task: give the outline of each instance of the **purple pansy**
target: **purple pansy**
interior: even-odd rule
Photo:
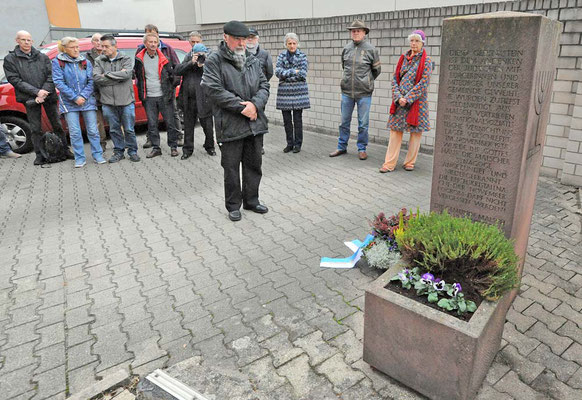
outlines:
[[[399,272],[398,275],[401,281],[405,282],[408,281],[408,278],[405,273],[401,272]]]
[[[430,273],[426,272],[428,273],[423,274],[421,278],[421,281],[425,284],[431,284],[434,280],[434,275]]]
[[[462,292],[462,288],[460,283],[455,283],[453,284],[454,292],[453,291],[455,297],[459,292]]]

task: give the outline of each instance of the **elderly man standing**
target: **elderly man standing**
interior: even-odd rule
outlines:
[[[204,92],[201,87],[201,81],[204,69],[205,60],[208,53],[206,46],[201,43],[196,43],[193,47],[191,52],[186,55],[182,63],[175,67],[175,71],[176,75],[183,76],[179,94],[181,106],[184,112],[184,130],[185,138],[184,142],[182,160],[185,160],[192,156],[194,148],[194,131],[196,120],[199,119],[205,135],[204,149],[211,157],[216,155],[214,140],[212,112],[212,106],[207,100]]]
[[[262,69],[268,81],[272,78],[274,72],[272,58],[269,52],[260,47],[259,40],[260,40],[258,30],[254,28],[249,28],[250,35],[247,39],[246,45],[247,51],[252,54],[260,60]]]
[[[197,31],[193,31],[189,33],[189,39],[188,39],[191,46],[195,46],[196,44],[200,44],[203,42],[201,33]]]
[[[374,82],[381,73],[381,65],[378,52],[375,47],[364,39],[369,32],[369,29],[362,20],[355,20],[348,28],[352,41],[344,47],[341,57],[343,72],[343,77],[341,81],[341,124],[339,128],[339,136],[337,149],[328,155],[332,158],[347,153],[347,147],[350,134],[350,126],[353,110],[357,103],[358,127],[357,147],[360,160],[367,160],[367,155],[369,115],[371,104],[371,98],[374,88]]]
[[[115,163],[125,158],[123,153],[127,150],[130,161],[137,162],[141,160],[137,153],[137,143],[134,129],[135,119],[134,92],[132,78],[133,71],[132,58],[117,51],[117,40],[109,34],[101,37],[103,52],[94,62],[93,77],[95,83],[99,89],[103,112],[109,124],[111,137],[114,145],[114,152],[108,163]],[[123,133],[121,128],[123,125]]]
[[[106,134],[101,104],[100,101],[100,94],[96,90],[94,94],[96,98],[98,103],[97,116],[97,124],[99,132],[100,138],[100,143],[103,151],[105,151],[107,143],[106,140]],[[102,53],[101,39],[102,35],[100,33],[96,33],[92,35],[91,40],[92,47],[91,51],[86,54],[86,58],[90,61],[93,67],[95,66],[95,61]]]
[[[7,80],[14,88],[17,101],[25,105],[27,118],[31,128],[32,141],[36,155],[33,165],[43,165],[46,161],[40,152],[41,130],[41,116],[43,107],[54,131],[61,139],[66,146],[67,140],[61,124],[58,110],[55,86],[53,82],[51,62],[48,57],[32,46],[33,42],[31,35],[25,31],[19,31],[16,35],[17,46],[5,57],[3,66]],[[72,152],[67,147],[67,159],[74,159]]]
[[[144,38],[145,47],[136,55],[134,70],[137,81],[138,95],[145,108],[148,121],[148,138],[151,142],[153,149],[145,158],[151,158],[162,155],[160,144],[160,138],[158,126],[158,116],[160,112],[167,126],[167,143],[171,150],[171,157],[178,156],[177,145],[178,131],[175,125],[174,114],[175,86],[174,72],[169,61],[159,48],[159,39],[157,33],[145,33]]]
[[[224,170],[225,204],[230,221],[239,221],[242,217],[239,207],[258,213],[267,213],[269,208],[259,203],[259,188],[261,177],[263,135],[268,132],[268,122],[264,111],[269,95],[269,84],[262,71],[259,59],[246,51],[245,41],[249,34],[248,28],[240,21],[230,21],[223,26],[224,35],[217,51],[210,54],[205,63],[202,85],[213,104],[217,140],[221,151],[221,164]],[[240,176],[240,167],[242,163],[242,186]]]

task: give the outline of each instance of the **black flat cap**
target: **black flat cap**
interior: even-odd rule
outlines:
[[[254,28],[249,28],[249,31],[250,35],[259,36],[258,30]]]
[[[242,23],[243,22],[233,20],[226,23],[223,28],[224,33],[232,36],[239,37],[248,37],[250,33],[248,27]]]

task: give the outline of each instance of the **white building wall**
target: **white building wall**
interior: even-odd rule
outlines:
[[[149,23],[156,25],[160,31],[176,31],[176,16],[180,11],[174,12],[174,0],[104,0],[101,2],[82,2],[78,3],[78,8],[82,28],[109,29],[119,29],[138,30],[143,31],[143,27]]]
[[[8,52],[16,47],[15,37],[16,32],[20,30],[25,30],[31,33],[34,42],[34,46],[39,47],[49,31],[49,27],[48,16],[44,0],[29,0],[25,1],[19,0],[0,0],[1,7],[0,16],[1,21],[0,26],[0,59],[4,58]]]

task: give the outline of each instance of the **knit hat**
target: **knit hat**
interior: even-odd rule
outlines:
[[[362,29],[368,34],[370,30],[362,20],[355,19],[352,23],[347,29],[351,31],[351,30],[356,29]]]
[[[226,23],[223,28],[224,33],[236,37],[241,37],[245,38],[249,36],[249,31],[248,27],[241,22],[233,20]]]
[[[207,47],[203,44],[202,43],[198,43],[193,46],[192,51],[194,53],[201,53],[199,52],[207,53],[208,51]]]
[[[412,37],[418,37],[424,43],[422,44],[426,43],[426,36],[424,32],[421,30],[420,29],[413,31],[408,37],[409,41]]]

